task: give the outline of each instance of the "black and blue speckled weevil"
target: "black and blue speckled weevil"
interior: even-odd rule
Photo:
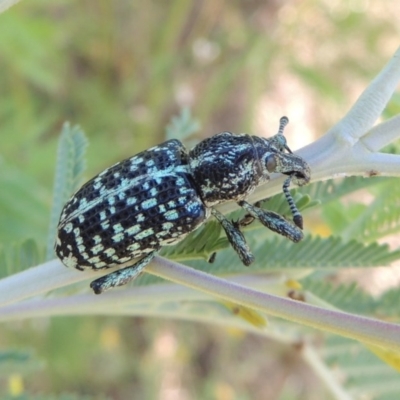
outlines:
[[[301,187],[310,181],[310,168],[304,159],[291,153],[282,132],[289,121],[286,117],[281,117],[278,134],[268,139],[245,134],[235,135],[229,132],[223,132],[202,141],[188,152],[179,140],[170,140],[118,163],[98,174],[73,195],[64,207],[60,218],[55,248],[56,254],[67,267],[98,270],[128,263],[134,259],[143,257],[138,261],[93,281],[90,286],[97,295],[112,287],[123,285],[139,275],[161,247],[174,244],[205,223],[211,214],[221,223],[229,241],[245,266],[251,264],[255,260],[239,228],[256,219],[270,229],[298,243],[303,237],[303,222],[288,189],[291,181]],[[293,215],[293,224],[274,212],[264,210],[247,202],[246,198],[261,184],[267,182],[274,171],[288,176],[283,185],[283,190]],[[234,201],[248,213],[242,222],[232,222],[213,207],[229,201]]]

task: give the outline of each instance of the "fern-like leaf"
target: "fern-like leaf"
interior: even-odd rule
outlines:
[[[398,372],[372,353],[360,343],[355,342],[338,336],[329,336],[325,344],[323,353],[325,362],[335,370],[340,372],[344,379],[343,385],[350,393],[354,390],[358,393],[357,398],[369,398],[378,400],[394,400],[399,398],[400,394],[400,381]]]
[[[172,247],[164,247],[160,253],[162,256],[173,259],[177,261],[180,261],[192,259],[209,259],[209,258],[213,252],[222,250],[224,248],[228,247],[228,242],[224,237],[220,238],[221,232],[222,231],[221,226],[217,221],[211,221],[204,226],[188,235],[188,237],[183,241]]]
[[[383,293],[377,300],[376,311],[377,315],[383,315],[389,318],[393,318],[400,319],[400,287],[396,287],[391,289],[390,289]]]
[[[47,189],[41,185],[31,176],[27,173],[16,168],[3,160],[0,154],[0,228],[0,242],[7,244],[27,238],[33,238],[38,241],[45,241],[47,233],[48,206],[47,204],[49,195]]]
[[[257,272],[286,269],[311,269],[336,270],[342,268],[369,267],[386,265],[400,257],[400,251],[390,251],[388,246],[375,243],[366,245],[355,240],[345,241],[340,238],[334,237],[325,238],[306,236],[301,243],[294,244],[286,239],[270,233],[262,234],[257,230],[246,235],[251,249],[257,260],[250,266],[251,272]],[[206,265],[204,269],[219,273],[243,271],[243,267],[233,249],[229,248],[218,253],[216,262],[210,266]],[[200,265],[193,261],[189,265]]]
[[[367,241],[373,241],[391,235],[400,233],[400,214],[398,211],[400,207],[400,187],[397,181],[391,180],[387,180],[379,189],[375,194],[374,200],[368,206],[364,206],[361,212],[357,215],[343,232],[344,237],[350,238],[355,237],[360,237]]]
[[[20,243],[14,243],[0,248],[0,278],[3,278],[26,269],[39,263],[42,259],[42,253],[33,239],[28,239]]]
[[[354,176],[343,179],[342,180],[332,179],[326,181],[318,182],[302,187],[301,191],[303,195],[308,195],[313,199],[318,200],[324,205],[330,202],[341,198],[361,189],[370,188],[383,183],[390,182],[394,183],[396,181],[392,178],[380,177],[363,178],[365,177]]]
[[[51,212],[49,232],[48,236],[46,258],[50,259],[54,257],[54,252],[53,248],[55,235],[59,217],[63,206],[73,192],[77,190],[81,182],[82,174],[86,167],[84,155],[88,142],[82,130],[77,126],[71,128],[69,123],[65,123],[63,127],[59,141],[55,177],[54,181],[53,204]]]
[[[339,235],[348,240],[353,238],[360,239],[371,242],[390,235],[396,234],[400,232],[400,215],[397,211],[399,208],[400,188],[395,178],[372,177],[372,178],[351,177],[338,182],[332,180],[311,185],[310,187],[302,188],[302,193],[310,195],[311,198],[318,200],[323,204],[323,214],[333,233]],[[374,193],[374,198],[369,204],[353,202],[345,206],[340,200],[344,196],[352,193],[358,190],[367,188]]]

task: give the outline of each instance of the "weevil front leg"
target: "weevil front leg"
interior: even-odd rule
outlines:
[[[120,269],[102,277],[95,280],[91,282],[90,286],[93,290],[95,294],[100,294],[109,289],[116,286],[121,286],[138,277],[144,269],[156,255],[157,251],[153,251],[134,264],[130,266]]]
[[[247,244],[243,234],[240,230],[238,225],[230,221],[221,213],[215,209],[211,209],[212,214],[218,221],[222,226],[224,230],[228,240],[238,255],[243,264],[247,266],[251,264],[255,259],[250,249]]]
[[[252,216],[257,219],[265,226],[271,230],[286,237],[294,242],[299,242],[303,237],[303,232],[298,226],[294,225],[288,221],[280,215],[274,212],[265,210],[257,207],[245,201],[241,201],[237,204],[244,209]]]

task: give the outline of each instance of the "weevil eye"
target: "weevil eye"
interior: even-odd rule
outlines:
[[[271,172],[275,172],[276,170],[277,165],[276,160],[274,155],[271,155],[266,158],[266,166],[268,171]]]

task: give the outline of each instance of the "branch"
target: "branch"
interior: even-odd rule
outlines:
[[[19,2],[21,0],[0,0],[0,13],[1,13],[5,11],[12,6]]]
[[[390,176],[400,176],[400,155],[389,156],[378,151],[391,142],[400,137],[400,116],[397,116],[374,127],[373,126],[390,100],[400,80],[400,47],[385,67],[364,91],[345,117],[341,120],[317,141],[301,149],[296,153],[307,161],[311,169],[311,182],[321,181],[333,178],[348,176],[369,176],[373,175]],[[274,174],[270,181],[256,189],[249,200],[254,202],[269,197],[282,191],[282,186],[284,179],[282,175]],[[219,207],[219,210],[225,214],[233,211],[238,207],[232,202]]]
[[[193,289],[199,290],[214,297],[257,310],[267,314],[285,319],[328,332],[340,335],[372,345],[388,348],[400,352],[400,325],[385,322],[330,309],[326,309],[290,299],[269,294],[255,290],[225,279],[220,278],[156,256],[155,261],[146,267],[147,272]],[[107,313],[107,304],[109,313],[117,314],[121,312],[129,313],[123,306],[127,307],[138,300],[147,301],[138,297],[140,290],[144,296],[150,299],[145,287],[132,289],[129,293],[127,289],[115,290],[97,297],[87,295],[83,298],[79,296],[71,296],[64,300],[59,298],[43,300],[39,303],[35,300],[21,304],[19,312],[25,311],[24,317],[34,316],[40,305],[44,310],[41,316],[46,315],[46,307],[59,307],[62,314],[82,314],[88,301],[96,310],[96,314]],[[93,272],[81,272],[63,267],[59,261],[52,261],[41,266],[35,267],[0,281],[0,292],[2,297],[10,298],[14,288],[18,288],[25,282],[29,281],[30,285],[24,287],[29,289],[19,293],[17,298],[22,299],[21,294],[27,297],[33,294],[37,294],[42,290],[47,291],[51,285],[43,279],[43,273],[49,272],[49,268],[53,268],[52,281],[52,288],[60,287],[66,270],[71,276],[70,281],[77,281],[100,275]],[[11,319],[19,305],[0,308],[0,320]],[[150,293],[157,302],[163,300],[160,291]],[[63,309],[65,300],[70,310]],[[146,309],[142,309],[143,315],[147,315]],[[76,275],[76,279],[72,279],[72,275]],[[104,275],[110,271],[103,271]],[[155,289],[150,287],[150,291]]]

